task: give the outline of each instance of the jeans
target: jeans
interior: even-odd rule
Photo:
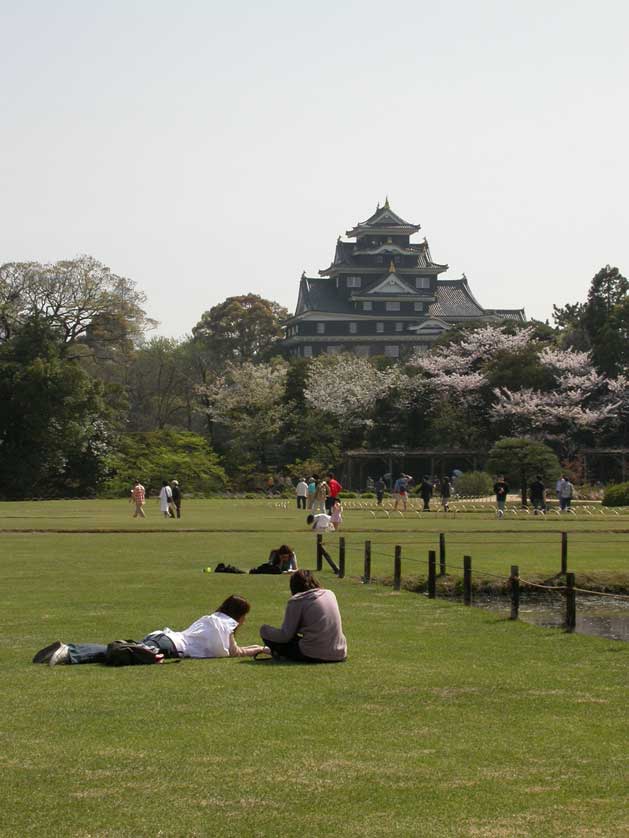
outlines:
[[[76,644],[68,644],[69,663],[73,664],[104,663],[106,655],[107,645],[90,643]],[[155,649],[163,654],[166,658],[179,657],[175,646],[171,639],[166,635],[161,632],[153,632],[144,638],[141,642],[146,645]]]

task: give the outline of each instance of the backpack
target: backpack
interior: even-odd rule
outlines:
[[[109,666],[149,665],[148,664],[162,663],[164,657],[157,649],[152,648],[134,640],[117,640],[112,642],[107,646],[104,663]]]

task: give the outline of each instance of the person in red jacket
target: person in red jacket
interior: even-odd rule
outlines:
[[[331,514],[334,504],[338,499],[338,495],[342,490],[342,486],[335,478],[334,474],[330,472],[328,475],[328,483],[329,493],[325,503],[326,505],[326,513]]]

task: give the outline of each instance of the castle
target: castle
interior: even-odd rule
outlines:
[[[439,279],[449,266],[434,262],[426,239],[418,243],[411,243],[411,238],[421,227],[405,221],[392,210],[388,200],[372,216],[346,232],[347,242],[338,238],[333,262],[316,277],[302,275],[295,314],[286,323],[284,345],[289,356],[312,357],[323,353],[332,354],[348,351],[361,356],[383,355],[392,358],[405,357],[413,351],[423,351],[452,325],[473,322],[526,321],[524,309],[485,309],[474,298],[464,274],[461,279]]]

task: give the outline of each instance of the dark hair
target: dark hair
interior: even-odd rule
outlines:
[[[314,521],[314,516],[313,514],[309,514],[306,519],[306,523],[309,525],[313,523]]]
[[[282,544],[276,551],[277,555],[292,555],[293,551],[291,547],[285,544]]]
[[[290,590],[293,595],[313,589],[317,589],[321,587],[321,585],[313,574],[308,570],[298,570],[291,575],[290,582]]]
[[[164,480],[162,482],[162,487],[164,487],[168,485],[168,481]]]
[[[248,613],[251,607],[249,602],[245,598],[238,595],[231,595],[218,607],[217,611],[227,615],[233,619],[238,621]]]

